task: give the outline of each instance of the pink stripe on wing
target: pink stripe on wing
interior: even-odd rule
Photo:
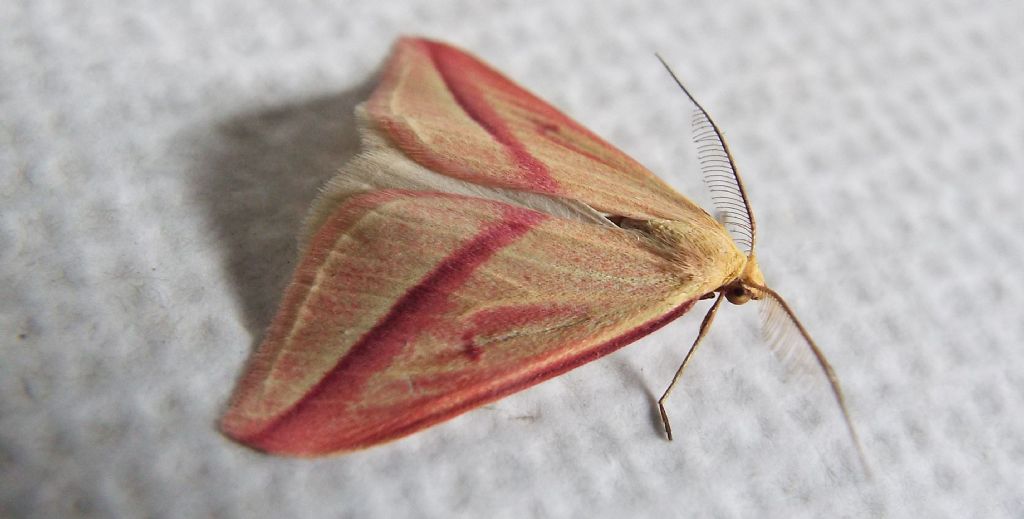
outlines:
[[[526,185],[521,186],[532,191],[550,194],[559,194],[560,190],[558,182],[552,177],[545,164],[532,155],[526,147],[514,134],[508,126],[506,119],[500,115],[490,103],[481,87],[481,75],[492,75],[496,73],[484,67],[476,60],[457,50],[447,46],[430,42],[425,42],[437,70],[457,102],[467,114],[509,151],[519,169],[524,173]]]
[[[436,326],[433,322],[447,308],[449,295],[460,288],[474,272],[500,250],[517,240],[547,217],[541,213],[502,204],[502,218],[485,226],[459,249],[453,252],[394,304],[387,314],[359,340],[326,376],[292,407],[253,435],[240,439],[255,446],[274,452],[319,453],[345,448],[350,442],[367,439],[344,438],[346,432],[339,429],[338,413],[344,402],[358,399],[363,386],[372,375],[386,368],[421,331]]]

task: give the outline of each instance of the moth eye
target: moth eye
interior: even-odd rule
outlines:
[[[729,302],[736,305],[743,305],[751,299],[751,294],[745,289],[741,287],[729,288],[725,295]]]

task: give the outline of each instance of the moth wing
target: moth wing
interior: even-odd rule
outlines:
[[[405,38],[398,42],[382,73],[381,81],[365,107],[374,126],[407,155],[426,168],[475,184],[530,192],[582,202],[601,213],[643,220],[657,218],[685,221],[705,212],[633,159],[476,58],[456,48],[430,40]]]
[[[378,190],[347,197],[323,222],[311,238],[268,334],[243,375],[220,425],[228,435],[252,447],[270,452],[309,456],[357,449],[401,437],[559,374],[608,353],[651,332],[687,310],[695,299],[712,289],[718,266],[714,259],[685,271],[645,245],[645,238],[628,230],[565,219],[500,201],[437,192]]]
[[[362,151],[324,186],[311,208],[304,226],[303,244],[316,231],[327,217],[349,197],[375,190],[398,189],[414,191],[432,191],[479,198],[486,198],[532,209],[555,216],[599,225],[614,226],[604,216],[582,202],[525,191],[506,189],[476,184],[427,169],[391,145],[384,136],[372,130],[373,125],[364,108],[360,107],[356,112],[363,130]]]

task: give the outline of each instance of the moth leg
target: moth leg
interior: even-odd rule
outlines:
[[[698,335],[675,374],[672,381],[658,401],[658,405],[668,439],[671,441],[673,438],[670,424],[664,404],[665,401],[681,377],[685,369],[700,343],[706,335],[725,296],[723,291],[718,297],[705,316],[700,327]]]

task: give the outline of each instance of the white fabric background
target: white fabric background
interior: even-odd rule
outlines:
[[[1024,110],[1024,9],[1016,2],[948,1],[856,2],[824,8],[820,2],[537,2],[91,1],[25,0],[0,5],[0,515],[42,517],[617,517],[623,514],[652,517],[1021,517],[1024,513],[1024,318],[1024,235]],[[214,424],[247,357],[267,325],[295,259],[294,235],[319,185],[354,152],[357,142],[351,111],[397,34],[436,36],[469,49],[626,150],[686,193],[703,196],[689,149],[689,108],[651,54],[663,53],[728,133],[761,225],[759,257],[771,285],[788,297],[837,368],[875,473],[865,481],[826,389],[786,374],[758,340],[756,310],[726,306],[670,407],[679,439],[664,441],[653,405],[692,339],[706,303],[671,326],[605,359],[401,441],[353,454],[314,461],[267,457],[234,444],[218,434]]]

